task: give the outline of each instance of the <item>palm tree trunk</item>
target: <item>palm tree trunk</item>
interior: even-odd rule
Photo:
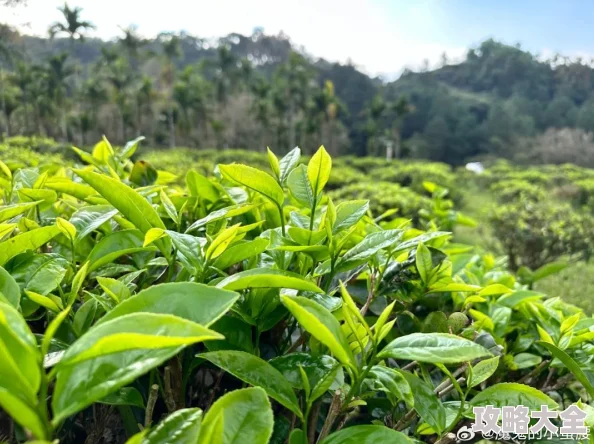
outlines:
[[[294,109],[292,99],[289,104],[288,110],[288,114],[287,119],[289,128],[289,142],[288,151],[292,150],[295,146],[295,137],[294,114]]]
[[[5,119],[5,132],[7,137],[10,137],[10,127],[6,103],[5,94],[4,81],[3,72],[0,68],[0,96],[2,104],[2,109]]]
[[[23,91],[23,105],[24,109],[25,125],[25,132],[24,130],[25,135],[26,135],[30,134],[29,127],[29,116],[28,103],[28,99],[26,91]]]

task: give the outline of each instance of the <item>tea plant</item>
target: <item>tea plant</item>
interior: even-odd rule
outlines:
[[[268,151],[270,173],[242,164],[218,164],[215,180],[190,169],[181,187],[173,174],[160,171],[144,160],[131,161],[140,139],[116,149],[103,139],[90,153],[75,149],[87,166],[13,169],[0,162],[3,204],[0,219],[0,406],[16,423],[9,439],[70,442],[187,443],[320,443],[448,441],[472,419],[472,406],[522,404],[532,409],[565,407],[579,401],[586,410],[594,389],[590,381],[594,320],[557,298],[547,299],[505,269],[505,261],[452,241],[450,232],[436,229],[456,221],[442,188],[428,182],[423,186],[434,195],[424,215],[423,231],[405,219],[374,218],[367,199],[336,201],[324,194],[333,161],[322,146],[305,165],[297,148],[280,159]]]

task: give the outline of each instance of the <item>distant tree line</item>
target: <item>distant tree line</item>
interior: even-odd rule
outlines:
[[[135,27],[122,28],[121,35],[113,41],[85,38],[92,25],[81,9],[65,5],[61,9],[63,20],[50,26],[47,39],[23,35],[7,26],[0,25],[0,133],[48,136],[70,143],[85,145],[104,133],[118,144],[141,133],[155,146],[232,147],[262,150],[268,145],[282,152],[298,145],[309,153],[322,143],[334,154],[346,154],[424,158],[456,164],[475,158],[506,157],[534,163],[552,156],[538,152],[541,140],[584,141],[568,158],[573,161],[592,157],[578,154],[588,152],[588,134],[594,131],[594,76],[590,61],[557,57],[544,61],[524,50],[489,40],[469,51],[465,61],[451,66],[445,53],[439,70],[405,71],[397,81],[388,83],[365,75],[351,64],[343,65],[314,58],[294,47],[285,35],[269,36],[257,28],[249,37],[234,33],[214,42],[184,33],[163,33],[152,39],[142,38]],[[573,127],[574,136],[552,137],[550,132]],[[567,161],[563,155],[554,157],[554,161]],[[563,146],[562,151],[571,151],[572,146]]]

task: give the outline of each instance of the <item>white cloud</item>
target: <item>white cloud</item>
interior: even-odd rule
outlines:
[[[285,32],[296,45],[302,46],[313,56],[345,63],[348,59],[367,73],[392,77],[406,67],[417,68],[427,58],[433,66],[445,50],[450,58],[460,58],[467,49],[460,47],[453,47],[431,40],[432,31],[445,24],[438,1],[384,4],[371,0],[252,0],[248,2],[240,0],[200,0],[191,2],[186,0],[151,1],[115,0],[76,0],[70,4],[83,7],[83,17],[97,25],[97,31],[90,34],[105,38],[112,38],[120,32],[119,27],[133,23],[138,25],[141,33],[149,37],[161,31],[185,30],[200,37],[217,37],[233,32],[250,34],[255,27],[263,27],[266,33]],[[25,31],[40,35],[45,34],[50,23],[61,18],[56,8],[64,3],[60,0],[29,0],[27,7],[0,9],[0,20],[19,27]]]

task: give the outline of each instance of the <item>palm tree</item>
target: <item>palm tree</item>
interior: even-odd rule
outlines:
[[[15,66],[15,70],[13,74],[13,83],[20,89],[22,104],[25,120],[25,128],[24,133],[29,135],[29,128],[30,130],[29,121],[29,89],[34,80],[34,74],[31,66],[21,61],[18,61]]]
[[[57,9],[62,13],[64,21],[62,22],[55,22],[50,26],[49,31],[50,38],[54,38],[57,34],[66,34],[70,40],[71,50],[72,55],[74,56],[75,42],[77,40],[81,41],[85,38],[84,31],[96,28],[90,21],[81,20],[82,8],[78,7],[70,8],[66,2],[63,6]],[[73,90],[77,89],[79,82],[78,69],[76,75],[73,79]],[[81,134],[81,139],[85,137]],[[80,126],[82,132],[82,123]]]
[[[171,148],[175,147],[175,130],[174,111],[173,88],[175,80],[175,60],[182,56],[181,44],[180,40],[177,36],[169,34],[161,34],[162,45],[163,53],[167,62],[163,75],[167,84],[168,92],[167,96],[168,106],[168,122],[170,137],[169,143]]]
[[[120,28],[124,35],[118,38],[119,43],[126,52],[131,62],[131,66],[135,71],[138,67],[139,50],[146,45],[147,41],[140,36],[135,25],[131,25],[125,28]]]
[[[59,110],[60,116],[60,126],[63,138],[67,138],[68,132],[66,116],[67,112],[66,107],[66,99],[68,88],[68,79],[74,72],[74,68],[67,64],[68,54],[63,53],[49,59],[46,71],[47,76],[46,81],[48,96],[52,99]]]
[[[58,10],[63,14],[64,20],[63,22],[55,22],[50,26],[49,31],[50,37],[52,38],[59,34],[65,34],[70,38],[72,43],[75,39],[82,40],[84,39],[84,35],[83,31],[96,28],[91,22],[87,21],[81,20],[80,15],[81,17],[82,8],[78,7],[70,8],[66,2],[63,7],[59,7]]]

